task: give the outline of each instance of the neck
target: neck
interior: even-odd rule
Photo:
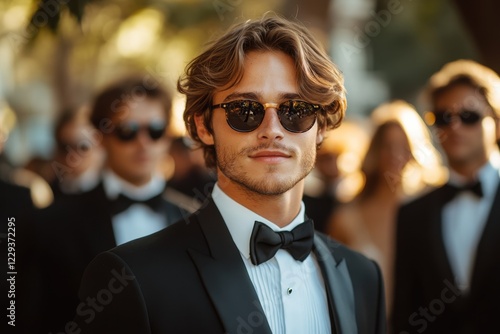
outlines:
[[[145,185],[149,183],[150,182],[152,178],[152,174],[135,176],[127,175],[123,174],[118,171],[111,168],[110,169],[110,170],[123,180],[132,185],[136,187],[140,187]]]
[[[236,186],[233,184],[230,186],[219,180],[219,187],[230,197],[237,202],[250,210],[267,219],[280,227],[286,227],[296,217],[300,210],[303,192],[304,182],[303,180],[296,184],[293,188],[282,194],[276,195],[265,195],[254,192],[240,185]]]
[[[475,179],[478,172],[487,162],[487,159],[483,159],[483,160],[471,162],[462,162],[450,161],[449,163],[451,171],[452,170],[469,181],[473,181]]]
[[[402,193],[402,183],[398,180],[387,180],[383,178],[378,181],[378,182],[371,195],[369,195],[369,198],[378,200],[378,202],[383,201],[383,202],[398,203],[401,197]]]

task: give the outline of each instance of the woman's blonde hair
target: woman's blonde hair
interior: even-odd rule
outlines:
[[[361,198],[368,196],[372,193],[380,177],[384,177],[386,182],[400,182],[406,195],[414,195],[428,188],[442,185],[447,177],[447,172],[439,153],[433,144],[431,135],[425,123],[413,106],[402,100],[396,100],[378,106],[373,112],[371,117],[376,129],[362,165],[362,170],[366,178],[365,186],[360,195]],[[404,133],[408,141],[411,159],[404,167],[400,175],[381,175],[379,168],[380,148],[384,134],[391,126],[399,126]]]
[[[300,96],[312,103],[319,104],[323,107],[317,118],[319,128],[333,129],[339,126],[344,116],[347,104],[346,100],[342,74],[331,61],[324,50],[305,27],[301,24],[277,17],[265,17],[258,20],[250,20],[232,27],[227,32],[210,44],[204,52],[189,63],[184,74],[178,80],[177,87],[179,92],[186,95],[186,104],[183,118],[190,136],[204,149],[205,161],[208,167],[216,167],[215,149],[213,145],[205,145],[198,136],[194,119],[194,115],[203,115],[206,128],[212,132],[211,120],[212,116],[211,107],[214,93],[218,90],[236,85],[242,79],[246,54],[252,51],[282,51],[293,59],[297,73],[297,77]]]

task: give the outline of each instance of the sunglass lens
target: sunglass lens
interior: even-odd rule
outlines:
[[[461,110],[458,114],[454,114],[450,112],[444,111],[446,112],[434,112],[435,122],[434,124],[439,127],[449,126],[452,122],[454,117],[458,116],[463,124],[468,125],[473,125],[480,121],[481,117],[480,113],[472,110]]]
[[[316,108],[312,104],[302,101],[295,101],[291,100],[280,105],[279,114],[280,120],[283,127],[289,131],[299,133],[308,131],[314,124],[316,120]]]
[[[479,113],[474,111],[469,110],[465,110],[460,113],[460,118],[463,124],[472,125],[476,123],[480,120],[481,117]]]
[[[151,123],[148,127],[148,131],[149,135],[152,140],[157,140],[163,137],[164,133],[165,133],[166,125],[163,123]]]
[[[439,127],[445,126],[450,124],[452,119],[451,114],[446,112],[434,112],[434,115],[435,119],[434,124]]]
[[[244,132],[249,132],[255,130],[261,123],[264,117],[264,110],[263,106],[259,103],[254,101],[245,100],[243,101],[236,101],[228,103],[226,108],[226,115],[228,123],[230,127],[237,131]]]
[[[131,123],[127,124],[118,125],[115,131],[116,135],[120,140],[125,141],[130,141],[134,139],[137,135],[139,130],[139,125],[134,123]]]

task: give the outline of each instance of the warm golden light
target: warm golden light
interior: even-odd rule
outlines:
[[[170,128],[170,132],[172,136],[185,136],[186,132],[185,126],[183,118],[183,114],[185,107],[185,97],[178,94],[174,96],[172,108],[172,116]]]
[[[117,44],[118,52],[125,57],[131,57],[151,52],[151,49],[158,38],[163,24],[163,15],[155,9],[145,9],[130,18],[121,25],[118,33]]]
[[[27,23],[29,15],[29,6],[17,5],[19,6],[14,6],[8,9],[4,14],[2,20],[3,24],[7,30],[15,30],[22,29]]]
[[[17,121],[16,115],[15,114],[10,107],[6,105],[2,106],[0,104],[0,144],[5,141],[6,141],[9,133],[14,127]]]
[[[424,115],[424,119],[426,123],[430,126],[434,125],[435,121],[435,115],[431,112],[426,112]]]

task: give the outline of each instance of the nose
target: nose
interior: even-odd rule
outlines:
[[[450,122],[448,128],[454,130],[455,130],[459,129],[463,127],[463,123],[461,119],[460,118],[459,114],[455,113],[449,115],[450,119],[449,120]]]
[[[273,140],[278,139],[282,139],[284,136],[284,129],[281,124],[279,120],[277,106],[274,104],[266,104],[265,107],[266,109],[264,118],[261,124],[257,130],[258,132],[258,137],[264,139],[271,139]]]
[[[149,135],[145,129],[141,129],[138,133],[137,141],[138,141],[141,147],[146,147],[147,145],[151,145],[153,142]]]

